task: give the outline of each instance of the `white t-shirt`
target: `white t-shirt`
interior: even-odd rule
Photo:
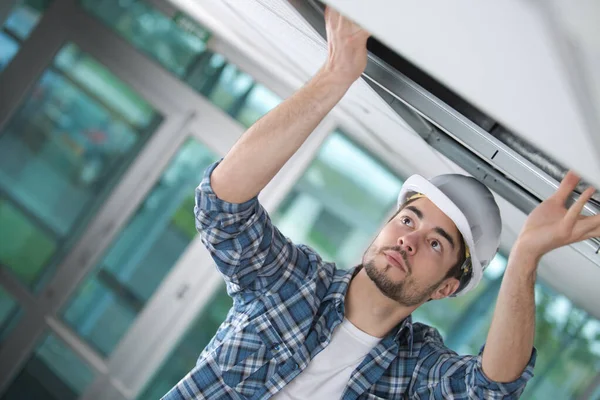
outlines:
[[[370,335],[360,330],[344,317],[343,321],[334,331],[329,345],[313,358],[305,369],[272,398],[278,400],[327,400],[340,399],[353,371],[357,368],[367,354],[378,344],[381,339]]]

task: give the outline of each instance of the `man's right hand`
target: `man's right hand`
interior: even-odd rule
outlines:
[[[328,46],[328,58],[324,68],[325,71],[333,73],[336,78],[341,80],[346,83],[352,83],[360,77],[366,66],[367,62],[367,52],[366,43],[370,34],[355,23],[348,19],[332,8],[327,7],[325,11],[325,17]]]

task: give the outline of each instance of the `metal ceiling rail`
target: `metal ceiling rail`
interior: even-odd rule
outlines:
[[[521,211],[528,214],[540,203],[539,199],[533,196],[525,189],[508,178],[450,136],[431,124],[423,117],[378,84],[369,78],[367,81],[370,85],[411,128],[418,134],[431,146],[503,197]],[[600,266],[600,240],[596,239],[586,241],[573,244],[571,246],[591,261]],[[588,212],[597,213],[593,205],[587,205]],[[571,202],[575,201],[576,197],[572,195]]]

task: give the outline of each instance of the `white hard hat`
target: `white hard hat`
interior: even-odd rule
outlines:
[[[398,198],[398,209],[411,197],[418,193],[424,195],[452,220],[462,235],[469,253],[472,272],[469,281],[461,281],[461,285],[453,296],[460,296],[475,288],[480,281],[484,270],[493,258],[499,248],[502,225],[499,207],[496,203],[492,193],[484,184],[472,177],[456,174],[438,175],[430,180],[418,175],[414,175],[407,179],[402,188]]]

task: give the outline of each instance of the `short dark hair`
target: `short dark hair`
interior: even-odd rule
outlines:
[[[466,246],[462,234],[458,230],[459,238],[459,244],[460,242],[459,251],[459,258],[456,264],[450,268],[445,278],[449,278],[454,277],[460,281],[462,277],[463,273],[463,265],[466,260]]]
[[[451,278],[455,278],[460,281],[463,276],[463,271],[462,267],[466,260],[466,248],[464,239],[460,231],[457,229],[459,237],[459,257],[457,263],[452,266],[447,273],[444,279]],[[392,221],[399,213],[409,205],[419,198],[410,199],[403,204],[401,206],[398,210],[388,221],[388,223]]]

